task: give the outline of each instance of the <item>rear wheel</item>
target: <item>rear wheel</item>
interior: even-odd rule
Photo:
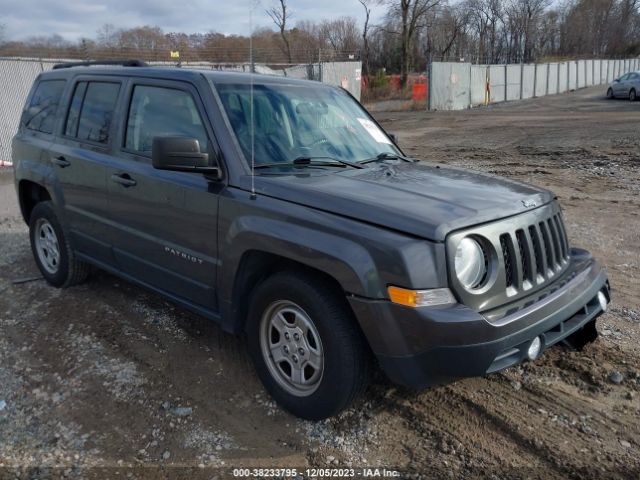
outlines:
[[[612,88],[608,88],[606,95],[607,98],[609,99],[613,99],[614,97],[613,91]]]
[[[29,224],[31,248],[38,268],[47,282],[56,287],[65,287],[80,283],[85,280],[89,273],[90,269],[89,265],[77,259],[68,242],[64,232],[54,210],[52,202],[46,201],[37,204],[31,213]]]
[[[636,93],[635,89],[631,89],[629,93],[629,99],[632,103],[633,102],[637,100]]]
[[[340,291],[327,282],[303,273],[283,272],[270,277],[257,287],[252,296],[250,304],[247,325],[247,334],[250,353],[259,376],[268,391],[277,402],[296,416],[311,420],[320,420],[336,414],[348,406],[364,389],[368,382],[370,365],[366,345],[350,309]]]

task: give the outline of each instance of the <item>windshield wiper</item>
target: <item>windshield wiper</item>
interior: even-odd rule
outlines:
[[[298,165],[302,164],[313,165],[335,165],[335,163],[359,169],[364,168],[357,163],[352,162],[345,160],[333,157],[327,156],[300,156],[293,160],[293,163]],[[320,159],[328,160],[324,162],[316,162]]]
[[[396,159],[412,163],[417,162],[417,160],[403,156],[398,154],[387,152],[382,152],[375,157],[363,160],[357,163],[365,164],[378,161],[389,160],[394,160]]]
[[[326,156],[303,156],[295,158],[293,161],[268,163],[262,164],[257,164],[253,167],[256,169],[282,167],[307,167],[338,166],[340,167],[347,166],[360,169],[365,168],[356,163],[350,162],[348,161]],[[328,161],[318,161],[318,159],[325,159]]]

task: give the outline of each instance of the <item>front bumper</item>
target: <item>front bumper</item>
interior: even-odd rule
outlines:
[[[595,319],[603,312],[597,297],[599,291],[603,291],[610,301],[609,283],[605,271],[587,251],[573,248],[569,267],[562,277],[543,289],[520,301],[481,314],[460,304],[437,308],[432,307],[412,308],[387,302],[351,297],[350,303],[383,370],[396,383],[416,388],[422,388],[453,381],[460,378],[485,375],[525,361],[527,347],[534,338],[540,335],[543,350],[561,341],[581,336],[590,339],[596,338]]]

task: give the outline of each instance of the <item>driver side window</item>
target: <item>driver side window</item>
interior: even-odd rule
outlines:
[[[126,131],[125,149],[149,156],[151,152],[153,138],[157,136],[181,136],[198,139],[200,146],[200,152],[206,152],[208,144],[206,131],[194,101],[190,93],[180,90],[162,87],[137,85],[134,89],[129,109]]]

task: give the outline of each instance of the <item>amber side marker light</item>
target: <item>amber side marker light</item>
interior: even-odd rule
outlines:
[[[389,286],[388,291],[389,297],[392,302],[398,304],[411,307],[434,306],[450,304],[456,303],[454,296],[448,288],[421,290],[411,290],[393,286]]]

